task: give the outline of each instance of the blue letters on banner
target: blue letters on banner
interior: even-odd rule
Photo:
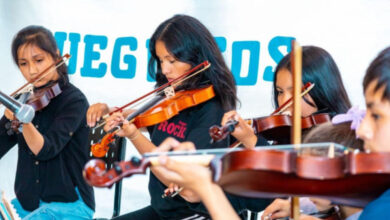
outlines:
[[[288,54],[291,50],[291,41],[295,39],[296,38],[290,37],[275,36],[269,43],[268,48],[269,53],[271,57],[275,62],[276,64],[280,62],[280,61],[284,56],[285,55],[281,53],[279,49],[280,46],[286,46],[287,48],[287,52]],[[272,66],[267,66],[264,71],[263,78],[264,81],[273,81],[274,79],[274,71]]]
[[[136,57],[133,55],[125,55],[123,56],[123,60],[128,66],[128,68],[124,70],[120,69],[120,58],[121,50],[122,46],[128,46],[131,51],[135,51],[137,48],[137,39],[133,37],[121,37],[123,38],[118,38],[115,42],[112,59],[111,65],[111,69],[112,75],[116,78],[124,78],[129,79],[134,78],[136,71]]]
[[[80,72],[81,76],[88,77],[103,77],[106,73],[107,68],[107,64],[103,62],[98,65],[98,68],[92,68],[92,61],[95,60],[99,60],[100,58],[100,52],[94,51],[93,48],[95,44],[99,45],[100,50],[101,49],[105,49],[107,46],[107,42],[108,40],[106,36],[90,35],[86,35],[84,38],[85,45],[84,58],[84,64],[82,68],[81,66]]]
[[[237,85],[255,85],[257,81],[259,62],[260,42],[256,41],[237,41],[233,42],[232,49],[232,72],[235,78]],[[241,78],[242,53],[244,50],[248,50],[250,54],[249,55],[249,66],[247,76]]]
[[[260,58],[260,41],[233,41],[232,46],[232,51],[231,70],[238,86],[251,86],[256,85],[258,78]],[[130,79],[134,78],[137,70],[137,56],[130,54],[124,54],[123,56],[121,52],[123,47],[128,47],[130,51],[136,51],[138,48],[138,42],[136,37],[121,37],[116,39],[113,48],[111,63],[111,72],[113,77],[123,79]],[[103,51],[107,48],[108,40],[107,36],[91,35],[84,35],[84,41],[85,45],[84,52],[84,61],[83,65],[80,69],[80,73],[82,77],[93,77],[100,78],[105,76],[107,72],[107,63],[100,61],[101,52],[93,49],[96,44],[99,49]],[[65,42],[68,38],[70,45],[69,52],[71,56],[68,66],[68,74],[74,74],[77,69],[78,50],[81,38],[80,33],[69,33],[69,38],[67,32],[55,32],[54,36],[57,42],[59,49],[62,55]],[[276,65],[285,55],[279,48],[285,46],[287,53],[291,51],[291,41],[296,38],[281,36],[276,36],[269,41],[268,48],[268,53]],[[263,77],[264,81],[274,81],[274,65],[269,65],[264,68]],[[225,37],[220,36],[215,38],[217,44],[219,49],[222,53],[226,51],[227,47],[227,41]],[[242,67],[244,50],[249,52],[248,73],[242,73],[243,69],[247,69]],[[151,55],[149,49],[149,38],[146,42],[147,58],[149,60]],[[152,82],[156,81],[149,75],[149,65],[147,68],[147,82]],[[121,62],[125,63],[127,66],[124,70],[119,67]],[[98,62],[98,68],[92,68],[92,62]]]
[[[70,48],[70,52],[69,53],[71,57],[68,64],[68,74],[73,74],[76,72],[78,52],[78,47],[80,40],[80,34],[78,33],[69,33]],[[56,32],[54,36],[57,42],[58,47],[61,53],[62,54],[65,41],[67,38],[67,34],[64,32]]]

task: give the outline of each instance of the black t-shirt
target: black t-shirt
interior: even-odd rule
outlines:
[[[209,129],[212,125],[220,125],[224,112],[224,111],[215,98],[214,98],[206,102],[185,110],[169,120],[148,128],[150,135],[151,141],[157,146],[168,137],[172,137],[181,142],[186,141],[190,141],[194,143],[197,149],[224,148],[228,146],[227,140],[218,142],[214,144],[210,144],[211,138],[208,133]],[[187,202],[179,196],[163,199],[162,195],[167,187],[162,183],[152,173],[150,174],[149,189],[151,200],[151,204],[153,208],[159,215],[163,219],[180,219],[195,213],[190,207],[190,203]]]
[[[95,209],[94,195],[93,190],[84,180],[82,174],[82,170],[89,157],[88,134],[89,130],[86,124],[86,112],[89,105],[87,99],[80,90],[71,84],[60,81],[60,86],[63,93],[52,99],[48,106],[39,111],[35,112],[35,116],[32,122],[43,136],[44,140],[44,145],[40,152],[35,156],[28,147],[22,133],[12,135],[8,135],[5,125],[9,120],[4,117],[0,120],[0,158],[4,156],[12,147],[18,144],[18,157],[15,184],[15,193],[22,206],[25,210],[31,211],[39,207],[39,201],[50,202],[74,202],[79,199],[74,188],[77,187],[83,200],[91,209]]]

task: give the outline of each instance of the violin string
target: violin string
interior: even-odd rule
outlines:
[[[162,94],[157,92],[155,96],[147,97],[144,99],[143,99],[136,103],[134,103],[131,105],[124,109],[124,111],[128,109],[134,108],[150,100],[158,95]],[[103,116],[99,121],[95,127],[93,127],[93,129],[97,129],[101,127],[106,124],[107,121],[104,119],[106,119],[111,115],[107,114]]]
[[[182,82],[194,76],[207,69],[212,65],[210,64],[208,64],[208,65],[192,74],[186,77],[181,80],[180,80],[172,85],[170,86],[174,86],[181,83]],[[149,97],[149,99],[145,99],[141,100],[138,102],[131,105],[130,105],[124,109],[123,110],[129,109],[130,107],[133,108],[153,98],[154,97]],[[102,126],[106,124],[106,121],[104,121],[95,126],[94,129],[100,128]],[[158,91],[157,91],[155,96],[160,95],[165,92],[164,91],[164,90],[166,87]],[[107,114],[102,117],[103,120],[109,117],[109,114]]]
[[[189,72],[194,71],[197,69],[201,68],[199,71],[195,72],[195,74],[196,74],[203,71],[207,69],[211,64],[206,61],[191,69],[188,73],[187,73],[173,80],[172,82],[168,82],[156,89],[148,93],[141,97],[136,99],[129,103],[124,105],[121,107],[115,110],[110,112],[102,117],[104,118],[109,116],[112,114],[117,111],[121,111],[131,105],[145,98],[154,93],[162,94],[161,93],[160,91],[164,91],[167,87],[172,86],[173,82],[174,84],[176,80],[181,80],[179,79],[184,78],[189,74],[191,75],[194,74]],[[205,64],[206,62],[207,64],[207,65]],[[200,66],[205,66],[203,67]]]
[[[169,86],[173,86],[174,86],[181,83],[182,82],[200,73],[201,72],[202,72],[210,67],[211,66],[210,64],[192,74],[190,74],[190,75],[175,83],[172,83],[174,84]],[[168,86],[167,86],[162,89],[158,91],[157,91],[155,96],[160,95],[164,93],[164,89],[168,87]],[[146,101],[142,100],[141,99],[140,103],[144,103]],[[136,106],[139,104],[137,103],[132,104]],[[154,98],[152,97],[148,98],[150,99]],[[125,108],[127,109],[130,107]]]
[[[33,87],[33,82],[36,82],[35,81],[29,82],[28,82],[18,89],[9,95],[12,97],[14,97],[20,94],[25,92],[29,92]],[[54,66],[56,67],[43,75],[45,76],[49,73],[50,73],[55,69],[56,69],[67,61],[70,56],[70,55],[67,54],[62,57],[62,60],[58,65]],[[43,78],[44,77],[40,77],[37,81]],[[0,104],[0,107],[4,105]]]

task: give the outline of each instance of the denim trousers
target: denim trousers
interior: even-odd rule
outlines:
[[[49,203],[41,201],[38,208],[31,212],[24,210],[19,202],[16,198],[11,201],[12,204],[20,217],[24,220],[33,220],[37,219],[48,220],[55,220],[59,219],[68,220],[83,220],[92,219],[94,211],[85,204],[81,197],[79,192],[76,187],[76,191],[79,199],[77,201],[68,203],[62,202],[51,202]]]

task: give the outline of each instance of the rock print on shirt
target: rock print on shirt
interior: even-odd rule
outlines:
[[[173,122],[164,121],[159,125],[157,129],[160,131],[164,132],[172,136],[176,136],[175,137],[184,139],[185,138],[184,134],[187,128],[187,123],[180,121],[176,124]]]

